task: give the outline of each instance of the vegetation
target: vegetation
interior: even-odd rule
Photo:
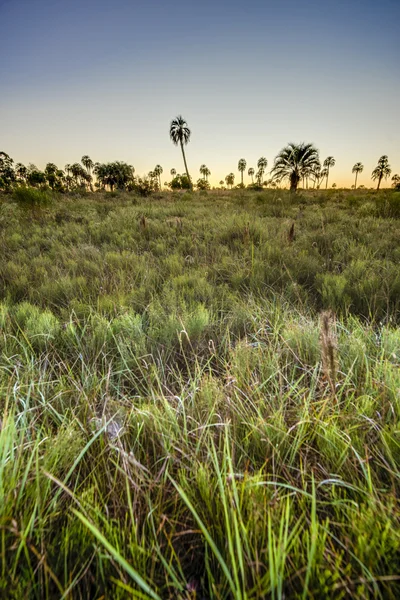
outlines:
[[[0,194],[0,596],[12,599],[160,598],[165,599],[364,598],[399,598],[400,523],[399,418],[400,361],[399,306],[400,193],[392,189],[377,191],[299,191],[238,189],[218,191],[152,193],[151,180],[134,178],[133,189],[91,192],[73,182],[71,194],[28,187],[21,182],[11,193]],[[303,173],[299,154],[277,173],[295,182]],[[149,199],[140,194],[148,183]],[[8,171],[9,191],[15,185]]]
[[[386,179],[390,176],[391,172],[390,166],[388,162],[388,158],[385,154],[379,158],[377,167],[373,171],[371,175],[372,180],[378,180],[377,190],[379,190],[382,178]]]
[[[276,180],[280,182],[285,179],[289,180],[291,191],[296,191],[299,184],[302,178],[310,175],[313,171],[315,178],[319,183],[320,175],[319,170],[320,166],[317,149],[311,144],[295,144],[291,143],[281,150],[275,159],[273,168],[271,172]]]
[[[172,120],[170,127],[170,137],[173,143],[176,145],[180,144],[187,178],[190,183],[191,180],[188,169],[184,150],[184,146],[190,141],[191,132],[186,122],[181,115]]]

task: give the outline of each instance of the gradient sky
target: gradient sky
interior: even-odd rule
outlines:
[[[400,113],[400,0],[302,0],[211,0],[0,0],[0,147],[17,161],[42,167],[51,160],[60,166],[77,161],[87,153],[95,161],[123,160],[135,166],[137,174],[145,174],[159,162],[167,173],[172,167],[184,171],[180,151],[169,141],[169,124],[174,115],[183,114],[193,132],[187,151],[188,167],[196,180],[200,164],[206,163],[212,173],[212,185],[233,170],[239,183],[237,161],[243,156],[253,168],[260,156],[266,156],[271,168],[275,154],[288,142],[312,141],[319,148],[322,159],[331,154],[337,159],[330,181],[344,186],[353,183],[351,167],[360,160],[366,167],[358,183],[371,186],[370,174],[381,154],[388,154],[393,173],[400,173],[399,117]]]

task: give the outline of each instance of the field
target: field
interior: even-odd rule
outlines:
[[[390,190],[353,192],[336,190],[290,193],[284,190],[157,193],[144,199],[127,192],[58,194],[24,189],[0,196],[0,597],[10,599],[116,599],[133,598],[245,600],[372,598],[400,598],[400,329],[400,193]]]

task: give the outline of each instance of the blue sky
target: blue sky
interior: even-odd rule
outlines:
[[[312,141],[320,150],[322,158],[333,154],[337,162],[330,179],[340,184],[352,184],[351,168],[356,161],[366,165],[359,182],[372,186],[369,176],[380,155],[387,153],[394,172],[400,173],[400,147],[398,143],[400,88],[399,0],[337,0],[333,3],[311,0],[239,1],[125,0],[0,0],[0,147],[18,161],[44,166],[50,160],[61,166],[89,154],[94,161],[124,160],[134,165],[138,173],[148,172],[159,162],[168,173],[171,167],[183,172],[179,151],[168,139],[169,120],[182,113],[192,130],[192,139],[187,150],[188,166],[196,178],[200,164],[207,163],[214,183],[236,169],[238,159],[244,157],[252,167],[260,156],[266,156],[271,167],[275,154],[289,141]]]

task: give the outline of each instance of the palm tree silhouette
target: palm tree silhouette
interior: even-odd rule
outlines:
[[[174,168],[173,167],[170,171],[170,173],[173,179],[174,177],[175,179],[176,173],[176,169]]]
[[[281,150],[275,158],[274,162],[274,166],[272,170],[273,178],[279,182],[288,177],[290,184],[290,191],[295,192],[304,172],[308,169],[312,169],[317,166],[320,166],[318,152],[312,143],[304,143],[298,144],[290,143]]]
[[[248,169],[248,174],[252,179],[252,184],[254,184],[254,179],[253,179],[255,171],[252,167]]]
[[[382,178],[386,179],[390,176],[391,172],[390,166],[388,162],[388,155],[382,155],[379,160],[377,167],[373,171],[371,175],[372,180],[378,180],[377,190],[379,190]]]
[[[154,173],[157,178],[158,178],[158,181],[160,192],[162,188],[161,183],[161,175],[163,172],[163,168],[158,163],[154,169]]]
[[[206,167],[204,172],[205,174],[205,178],[207,182],[208,180],[208,178],[211,174],[210,168]]]
[[[398,174],[394,174],[391,179],[392,179],[393,183],[392,185],[395,187],[399,185],[400,183],[400,175]]]
[[[329,170],[330,168],[335,166],[336,161],[335,161],[334,157],[330,156],[328,156],[324,161],[323,166],[326,167],[327,171],[326,178],[326,190],[328,186],[329,173]]]
[[[355,173],[355,180],[354,189],[357,189],[357,182],[358,174],[362,172],[364,170],[364,166],[361,162],[357,162],[353,167],[352,169],[352,173]]]
[[[94,166],[94,164],[93,162],[88,155],[84,155],[81,160],[82,163],[85,168],[86,168],[88,175],[91,175],[91,171]]]
[[[267,159],[264,157],[262,157],[258,160],[257,165],[258,168],[257,179],[260,186],[262,183],[263,176],[268,163]]]
[[[238,162],[238,169],[241,174],[241,184],[243,187],[243,174],[246,168],[246,164],[247,164],[245,159],[241,158]]]
[[[200,167],[199,171],[201,175],[202,175],[204,180],[206,180],[206,175],[205,173],[207,168],[205,164],[202,164]]]
[[[232,188],[234,184],[234,180],[235,176],[232,172],[225,177],[226,184]]]
[[[189,174],[185,156],[184,147],[190,140],[191,132],[186,122],[180,115],[171,121],[170,130],[170,137],[173,143],[176,145],[180,144],[184,162],[186,172],[190,185],[192,190],[192,184],[191,179]]]

